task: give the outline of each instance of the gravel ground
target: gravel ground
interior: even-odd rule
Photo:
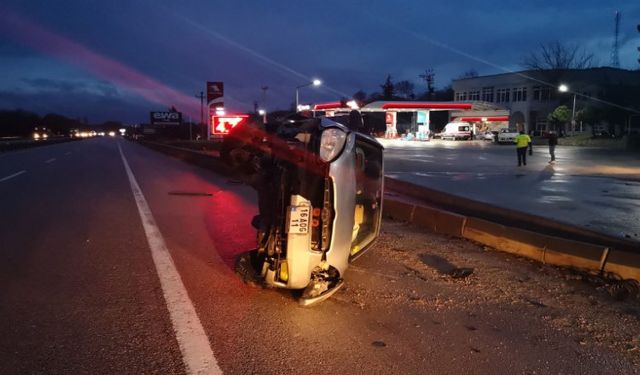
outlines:
[[[354,264],[345,291],[333,297],[357,305],[364,309],[385,305],[395,311],[402,311],[403,319],[421,321],[427,316],[453,346],[468,346],[468,352],[453,350],[447,354],[467,364],[459,370],[482,371],[481,362],[492,363],[495,370],[496,354],[518,364],[498,368],[516,373],[602,373],[604,368],[610,373],[636,373],[640,367],[640,301],[636,284],[603,278],[578,271],[553,267],[508,254],[465,240],[427,233],[403,223],[385,220],[381,237],[375,248]],[[540,358],[519,359],[530,351],[549,351]],[[448,322],[462,327],[468,332],[444,329]],[[484,331],[482,339],[474,344],[473,335]],[[418,326],[419,331],[427,328]]]

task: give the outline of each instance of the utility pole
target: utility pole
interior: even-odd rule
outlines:
[[[638,24],[637,26],[637,30],[640,34],[640,24]],[[637,47],[638,52],[640,52],[640,46]],[[640,58],[638,58],[638,62],[640,65]]]
[[[427,86],[427,92],[429,99],[433,99],[434,92],[434,88],[435,74],[432,68],[430,68],[425,70],[425,74],[423,74],[419,75],[419,78],[423,79],[425,82]]]
[[[270,88],[266,85],[261,87],[262,93],[262,103],[263,109],[267,110],[266,109],[266,100],[267,90]]]
[[[204,103],[205,95],[203,91],[199,92],[201,93],[195,95],[195,97],[200,99],[200,105],[201,103],[200,110],[200,123],[203,124],[204,122]]]
[[[615,12],[614,27],[614,39],[611,52],[611,66],[615,68],[620,68],[619,55],[619,30],[621,17],[621,13],[618,11]]]

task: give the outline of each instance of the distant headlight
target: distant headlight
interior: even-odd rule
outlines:
[[[324,130],[321,136],[320,149],[320,158],[326,162],[329,162],[336,158],[338,154],[342,151],[346,140],[346,133],[341,130],[337,128],[331,128]]]
[[[48,136],[46,133],[42,135],[43,140],[44,139],[47,139],[48,137]]]
[[[111,131],[107,134],[111,137],[115,137],[116,133],[113,131]]]
[[[38,133],[34,133],[33,136],[33,138],[37,140],[38,138],[39,140],[40,136]]]

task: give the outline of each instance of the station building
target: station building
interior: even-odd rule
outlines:
[[[633,85],[640,86],[640,71],[635,71],[606,67],[597,68],[538,71],[532,70],[460,79],[453,81],[454,101],[459,102],[482,102],[486,105],[493,104],[506,110],[510,113],[509,120],[509,127],[521,129],[526,131],[543,132],[551,129],[547,118],[549,114],[562,103],[572,108],[573,97],[575,93],[575,111],[589,104],[594,105],[602,105],[601,99],[607,96],[610,90],[615,90],[621,85]],[[560,85],[564,85],[568,88],[568,92],[559,92]],[[566,124],[564,130],[569,131],[570,124]]]

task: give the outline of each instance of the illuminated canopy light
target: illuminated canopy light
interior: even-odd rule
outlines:
[[[486,122],[492,122],[509,121],[509,116],[492,116],[488,117],[454,117],[453,119],[458,120],[456,121],[473,122],[477,122],[481,121]]]
[[[314,105],[314,110],[321,110],[332,109],[343,108],[343,106],[341,102],[329,102],[331,103],[326,103],[318,104]]]
[[[441,109],[449,109],[454,110],[461,109],[465,109],[467,110],[472,109],[472,104],[468,103],[431,103],[427,102],[423,103],[416,102],[412,103],[408,102],[406,103],[388,103],[382,105],[382,109]]]
[[[355,100],[351,100],[351,101],[346,102],[346,104],[349,108],[354,109],[359,109],[359,107],[356,101]]]

